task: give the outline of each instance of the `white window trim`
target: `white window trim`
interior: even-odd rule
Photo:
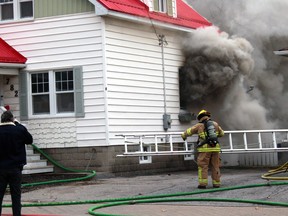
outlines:
[[[139,164],[148,164],[152,163],[152,156],[140,156],[139,159]],[[146,152],[151,152],[151,147],[150,145],[148,146],[143,147],[143,150],[141,151]]]
[[[188,155],[184,155],[184,160],[194,160],[195,159],[194,154],[190,154]],[[194,150],[194,144],[190,143],[188,145],[188,150]]]
[[[56,93],[55,88],[56,90],[55,76],[55,72],[65,70],[72,70],[73,72],[73,69],[63,69],[59,70],[53,70],[34,72],[29,73],[28,79],[28,83],[27,87],[28,91],[28,118],[31,119],[49,118],[58,117],[75,117],[75,113],[76,111],[74,107],[74,112],[68,113],[57,113],[56,108],[57,104],[56,103]],[[50,110],[50,114],[43,114],[33,115],[32,93],[31,84],[31,74],[35,74],[37,73],[48,73],[49,79],[49,92]],[[75,85],[74,87],[74,95],[75,93]],[[74,82],[75,84],[75,80],[73,80]]]
[[[146,4],[149,8],[149,11],[153,11],[153,0],[141,0],[142,2]]]
[[[173,16],[175,18],[177,18],[177,4],[176,0],[172,0]]]

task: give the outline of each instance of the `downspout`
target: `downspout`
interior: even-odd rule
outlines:
[[[108,145],[110,144],[109,133],[109,121],[108,102],[108,96],[107,75],[107,69],[106,54],[105,31],[106,33],[105,25],[105,21],[101,16],[102,41],[102,46],[103,70],[103,74],[104,100],[105,119],[105,134],[106,144]]]

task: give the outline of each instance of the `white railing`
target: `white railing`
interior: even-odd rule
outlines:
[[[173,155],[183,155],[188,156],[194,154],[194,149],[197,142],[197,136],[188,137],[188,139],[184,142],[181,137],[181,132],[168,132],[164,133],[144,133],[124,134],[116,135],[124,138],[124,150],[123,154],[117,155],[118,157],[137,156]],[[231,131],[225,131],[224,137],[218,139],[221,145],[222,153],[240,153],[263,152],[279,152],[288,151],[288,129],[280,129],[276,130],[253,130]]]

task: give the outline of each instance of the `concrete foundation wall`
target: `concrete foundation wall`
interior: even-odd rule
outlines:
[[[65,167],[74,169],[85,170],[94,170],[98,172],[112,173],[119,176],[135,175],[140,174],[149,174],[165,172],[188,170],[198,170],[195,162],[191,160],[184,160],[183,156],[162,156],[152,157],[152,163],[148,164],[139,164],[139,157],[116,157],[117,154],[123,153],[123,146],[111,146],[109,147],[98,147],[66,148],[44,149],[43,151],[47,153],[53,159]],[[63,172],[63,170],[55,166],[55,172]]]

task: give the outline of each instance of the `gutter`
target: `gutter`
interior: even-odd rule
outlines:
[[[28,65],[24,64],[10,63],[0,63],[0,68],[24,68]]]

